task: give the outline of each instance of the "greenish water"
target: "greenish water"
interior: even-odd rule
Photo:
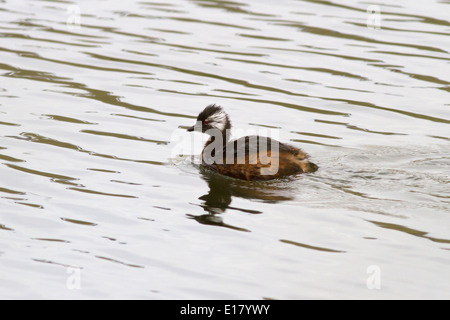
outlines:
[[[450,290],[449,93],[449,1],[344,2],[302,0],[256,1],[175,0],[169,3],[153,1],[21,1],[0,0],[0,298],[88,299],[448,299]],[[185,132],[206,104],[220,103],[229,114],[237,135],[272,130],[283,141],[304,149],[321,168],[316,173],[283,180],[262,183],[238,181],[206,172],[197,164],[204,136]]]

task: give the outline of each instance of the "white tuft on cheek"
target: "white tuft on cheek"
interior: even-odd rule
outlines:
[[[226,122],[227,117],[225,112],[221,111],[222,112],[218,112],[209,117],[207,120],[210,124],[212,126],[216,128],[221,131],[225,130]]]

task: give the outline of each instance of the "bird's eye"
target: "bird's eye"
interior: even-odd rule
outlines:
[[[209,123],[209,121],[205,120],[204,123],[206,125],[210,124]]]

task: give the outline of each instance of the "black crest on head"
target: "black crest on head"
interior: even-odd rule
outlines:
[[[231,128],[231,124],[229,120],[228,116],[221,106],[215,104],[211,104],[206,107],[198,116],[196,125],[191,127],[186,131],[200,131],[205,133],[209,133],[207,131],[211,129],[216,129],[224,133]]]
[[[206,120],[209,117],[214,114],[223,110],[221,106],[214,104],[212,104],[208,106],[198,115],[197,120],[202,121]]]

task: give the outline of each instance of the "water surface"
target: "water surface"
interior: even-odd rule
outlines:
[[[344,2],[302,0],[258,1],[177,0],[169,3],[154,1],[79,1],[4,0],[0,2],[0,298],[77,299],[408,299],[450,298],[450,203],[449,180],[450,148],[449,1],[348,1]],[[185,132],[206,104],[222,104],[229,114],[237,134],[275,132],[281,140],[304,149],[321,168],[315,173],[267,183],[238,181],[206,172],[197,164],[203,136]]]

